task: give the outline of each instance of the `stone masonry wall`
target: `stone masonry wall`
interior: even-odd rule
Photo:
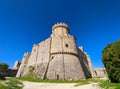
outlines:
[[[51,53],[49,67],[47,73],[47,78],[50,79],[71,79],[76,80],[85,79],[86,77],[82,68],[79,60],[77,48],[75,39],[74,37],[69,35],[63,34],[62,35],[57,33],[57,32],[55,32],[55,36],[52,36],[51,47]],[[63,29],[64,28],[57,28],[57,31],[59,30],[59,31]],[[56,30],[55,28],[54,30]]]
[[[18,70],[16,77],[19,77],[24,76],[24,72],[26,72],[25,69],[26,71],[26,66],[27,66],[30,55],[27,53],[25,53],[22,60],[20,67]]]
[[[71,79],[69,80],[82,80],[86,79],[85,74],[83,70],[78,57],[73,55],[68,54],[64,54],[64,60],[65,74],[65,79],[67,80]]]
[[[86,54],[86,58],[88,65],[88,67],[90,71],[92,77],[95,77],[95,73],[90,59],[90,56]]]
[[[90,78],[91,77],[91,73],[88,65],[88,60],[87,62],[86,56],[84,52],[85,51],[83,51],[78,48],[79,58],[80,62],[82,66],[82,68],[85,74],[86,78]]]
[[[44,79],[46,76],[47,69],[49,65],[50,49],[51,39],[52,38],[48,38],[48,39],[40,43],[39,46],[38,50],[37,59],[35,65],[35,70],[34,71],[36,79],[37,78]],[[32,53],[31,55],[33,55]]]
[[[48,69],[47,74],[47,78],[50,79],[60,79],[64,80],[64,76],[65,78],[64,73],[64,67],[63,54],[54,54],[56,55],[52,55],[52,57],[51,57]]]
[[[21,64],[21,62],[17,60],[14,65],[13,68],[13,69],[17,69],[18,70]]]
[[[97,68],[95,69],[94,69],[96,77],[102,77],[107,76],[107,73],[105,68]]]
[[[37,60],[37,57],[39,45],[38,44],[34,44],[32,50],[32,51],[29,57],[27,64],[25,65],[24,72],[23,71],[22,76],[24,76],[29,75],[30,71],[33,71],[34,67],[35,67],[35,64]],[[32,69],[32,70],[31,70],[31,69]]]

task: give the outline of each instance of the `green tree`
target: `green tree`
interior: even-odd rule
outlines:
[[[102,52],[102,59],[105,66],[106,70],[108,74],[109,79],[110,77],[111,82],[120,82],[120,40],[116,42],[111,44],[108,44]]]
[[[0,63],[0,69],[8,69],[9,65],[6,63]]]
[[[6,63],[0,63],[0,70],[4,69],[8,69],[9,65]],[[5,75],[4,77],[0,71],[0,79],[4,80],[5,79]]]

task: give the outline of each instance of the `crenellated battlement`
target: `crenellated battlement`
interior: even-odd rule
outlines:
[[[57,23],[53,25],[52,30],[53,30],[57,27],[66,27],[64,28],[69,29],[69,26],[66,24],[62,22],[58,23]]]
[[[61,23],[55,23],[57,24],[53,25],[52,30],[52,36],[66,36],[70,34],[68,25],[64,23],[60,22]]]

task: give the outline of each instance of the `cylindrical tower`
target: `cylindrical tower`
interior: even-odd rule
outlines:
[[[47,78],[50,79],[71,79],[75,80],[84,79],[84,74],[82,69],[81,66],[78,55],[78,53],[75,39],[74,37],[69,35],[69,28],[67,24],[63,23],[59,23],[55,24],[52,28],[51,45],[50,56],[50,60],[49,67],[47,73]]]
[[[69,33],[69,29],[67,24],[63,23],[59,23],[55,24],[52,28],[52,35],[57,36],[61,36],[70,34]]]
[[[67,24],[63,23],[59,23],[55,24],[52,28],[52,35],[51,50],[51,54],[62,53],[72,53],[76,55],[78,54],[77,49],[76,42],[74,37],[69,35],[69,28]]]

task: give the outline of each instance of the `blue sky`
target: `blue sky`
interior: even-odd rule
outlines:
[[[44,40],[49,37],[51,33],[51,26],[58,22],[64,22],[68,24],[70,28],[71,35],[75,36],[77,40],[77,45],[80,46],[82,45],[87,53],[90,55],[92,61],[93,67],[97,68],[99,67],[103,67],[102,60],[101,61],[102,55],[102,51],[107,44],[117,41],[120,37],[120,1],[118,0],[0,0],[0,63],[2,62],[6,62],[12,67],[14,63],[17,59],[22,61],[23,54],[26,52],[31,52],[33,44],[38,43]]]

